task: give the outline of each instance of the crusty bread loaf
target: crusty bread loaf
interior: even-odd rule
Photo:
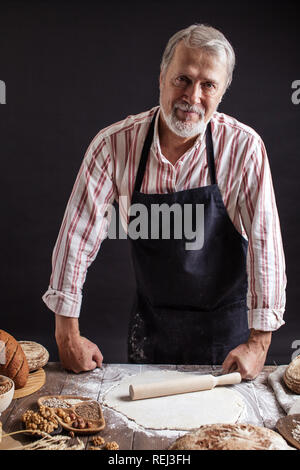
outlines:
[[[187,434],[177,439],[169,448],[169,450],[290,450],[291,448],[281,436],[280,434],[267,428],[243,423],[235,424],[219,424],[203,425],[197,430]]]
[[[298,355],[287,367],[283,376],[284,381],[288,388],[292,391],[297,394],[300,394],[300,355]]]
[[[15,385],[15,389],[19,389],[25,386],[28,378],[29,373],[29,369],[26,357],[21,347],[16,339],[8,333],[3,330],[0,330],[0,337],[1,357],[5,357],[5,363],[0,363],[0,374],[4,375],[10,378],[14,381]]]
[[[31,341],[19,341],[27,360],[30,372],[34,371],[45,366],[49,359],[49,353],[44,346],[38,343]]]

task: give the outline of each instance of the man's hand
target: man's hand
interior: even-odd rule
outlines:
[[[243,379],[251,380],[257,377],[263,368],[271,341],[272,332],[267,332],[251,329],[250,336],[247,342],[238,346],[229,353],[222,364],[224,374],[236,371],[240,372]]]
[[[60,315],[56,315],[56,326],[55,335],[61,362],[62,365],[65,369],[70,370],[76,373],[92,370],[98,367],[102,367],[103,356],[97,345],[93,343],[86,338],[81,336],[79,331],[78,318],[65,317]]]

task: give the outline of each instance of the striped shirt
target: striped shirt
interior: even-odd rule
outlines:
[[[102,242],[107,237],[112,203],[118,201],[123,225],[128,222],[128,207],[122,201],[131,201],[137,171],[143,145],[150,122],[157,107],[150,110],[127,118],[100,131],[89,146],[83,160],[67,205],[52,257],[52,272],[48,289],[42,298],[48,308],[58,314],[71,317],[79,317],[82,300],[82,290],[88,268],[95,258]],[[249,328],[266,331],[274,331],[284,324],[285,294],[286,283],[285,262],[280,227],[268,159],[263,141],[253,129],[224,114],[216,111],[211,119],[216,168],[216,177],[228,215],[236,228],[248,242],[247,263],[248,285],[247,303]],[[203,135],[198,137],[193,146],[172,165],[161,153],[158,131],[159,112],[156,118],[154,136],[141,188],[142,193],[164,193],[211,185],[206,158],[206,147]]]

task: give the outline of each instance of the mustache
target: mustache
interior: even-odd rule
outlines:
[[[189,112],[193,112],[198,114],[203,117],[204,117],[204,112],[202,108],[200,106],[196,105],[190,105],[187,103],[183,102],[179,102],[174,104],[174,108],[172,109],[179,109],[183,111]]]

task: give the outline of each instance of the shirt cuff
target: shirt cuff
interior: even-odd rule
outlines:
[[[72,294],[60,291],[53,289],[49,286],[48,290],[45,293],[42,298],[42,299],[49,309],[57,314],[64,316],[71,317],[79,317],[82,300],[82,294]]]
[[[248,324],[249,328],[252,328],[256,330],[265,331],[275,331],[285,324],[284,319],[283,321],[284,308],[282,309],[253,309],[248,311]]]

